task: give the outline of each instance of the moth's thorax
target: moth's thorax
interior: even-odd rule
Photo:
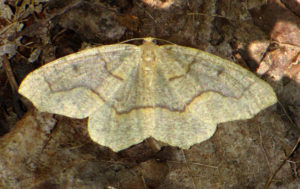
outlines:
[[[145,43],[141,46],[142,52],[141,59],[142,57],[140,64],[140,68],[143,73],[143,75],[148,76],[146,75],[152,76],[155,71],[156,65],[158,58],[157,59],[158,52],[156,51],[160,48],[157,48],[157,45],[150,41],[145,41]]]

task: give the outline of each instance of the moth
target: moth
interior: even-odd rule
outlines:
[[[186,149],[192,145],[208,139],[214,134],[218,123],[251,118],[262,110],[276,103],[277,99],[272,87],[267,83],[237,64],[214,55],[197,49],[171,44],[159,46],[153,42],[154,38],[144,38],[144,43],[140,45],[126,44],[118,44],[106,45],[81,51],[58,59],[43,66],[29,74],[23,81],[19,88],[19,93],[29,99],[39,111],[63,115],[68,117],[82,119],[88,117],[88,131],[92,140],[115,151],[120,151],[151,137],[171,145]]]

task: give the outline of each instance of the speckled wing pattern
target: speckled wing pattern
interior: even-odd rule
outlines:
[[[186,149],[195,143],[199,143],[211,137],[215,131],[217,123],[251,118],[261,110],[276,103],[277,99],[273,89],[264,81],[260,79],[250,72],[234,63],[205,52],[196,49],[175,45],[165,45],[159,46],[153,43],[151,38],[145,38],[145,43],[139,46],[128,44],[121,44],[107,45],[82,51],[56,60],[30,73],[24,80],[19,89],[19,93],[31,100],[40,111],[59,114],[75,118],[84,118],[89,117],[88,124],[88,129],[90,136],[95,142],[108,147],[115,151],[120,151],[140,142],[151,136],[156,139],[166,143]]]

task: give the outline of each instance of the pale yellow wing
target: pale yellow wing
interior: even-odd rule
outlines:
[[[192,102],[194,98],[201,96],[204,92],[213,92],[228,98],[237,100],[245,98],[245,101],[239,101],[241,106],[243,106],[244,111],[239,114],[250,114],[248,115],[243,115],[248,118],[252,117],[261,110],[277,102],[276,96],[271,86],[251,72],[232,62],[206,52],[192,48],[185,47],[177,45],[165,45],[160,47],[164,55],[161,58],[161,70],[173,67],[173,64],[177,64],[176,67],[181,67],[186,70],[185,74],[178,76],[169,79],[169,87],[178,92],[179,98],[184,104],[188,104]]]
[[[181,67],[186,70],[185,74],[178,75],[174,77],[165,76],[164,78],[169,78],[169,82],[165,87],[177,94],[177,103],[184,104],[182,111],[174,111],[176,104],[170,109],[167,108],[163,109],[159,108],[155,109],[155,124],[153,124],[152,132],[151,136],[157,139],[172,145],[187,148],[196,143],[199,143],[211,137],[215,131],[217,123],[251,118],[256,114],[263,109],[277,102],[276,96],[270,85],[256,76],[252,73],[234,63],[221,58],[206,52],[191,48],[174,45],[166,45],[161,47],[163,54],[161,57],[161,70],[166,70],[172,68],[174,63],[176,67]]]
[[[127,73],[134,68],[135,62],[130,60],[136,56],[139,56],[139,48],[133,45],[127,44],[122,44],[118,45],[108,45],[81,51],[61,58],[47,64],[29,74],[23,81],[19,88],[19,93],[31,100],[35,107],[41,111],[44,112],[54,113],[76,118],[84,118],[88,116],[98,108],[105,102],[109,100],[119,88],[126,79],[127,75],[121,75],[125,78],[121,78],[114,75],[111,72],[115,70],[121,69],[125,72],[124,66],[127,70]],[[129,61],[126,60],[130,57]]]

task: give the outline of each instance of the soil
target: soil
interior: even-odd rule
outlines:
[[[300,151],[298,146],[300,139],[300,8],[299,1],[270,0],[266,1],[256,0],[120,0],[113,1],[95,0],[30,0],[17,1],[13,0],[0,0],[0,111],[0,188],[32,188],[36,189],[49,188],[157,188],[161,189],[198,188],[300,188]],[[120,152],[116,153],[91,141],[87,132],[87,119],[79,120],[37,111],[30,102],[17,93],[18,86],[28,73],[45,64],[58,58],[89,47],[118,43],[125,40],[144,37],[153,37],[169,41],[176,44],[200,49],[232,61],[248,69],[269,83],[277,94],[278,103],[262,111],[252,119],[219,124],[216,132],[212,138],[185,150],[166,145],[155,148],[149,139]]]

